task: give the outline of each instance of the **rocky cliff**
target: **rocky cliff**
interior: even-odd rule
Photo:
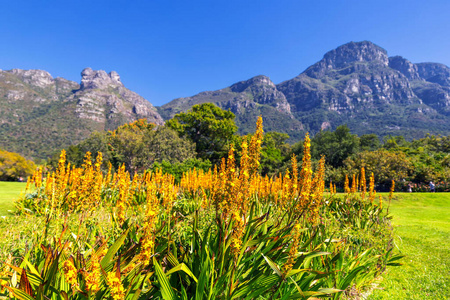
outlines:
[[[137,94],[125,88],[116,72],[107,73],[103,71],[95,71],[88,68],[82,71],[81,84],[61,78],[53,78],[48,72],[40,70],[25,70],[15,69],[7,71],[0,71],[0,148],[20,153],[31,158],[44,158],[58,150],[78,142],[85,138],[94,130],[106,130],[113,129],[122,124],[141,118],[146,118],[150,121],[159,124],[163,124],[163,120],[154,107],[146,100]]]
[[[95,71],[90,68],[86,68],[81,73],[82,77],[80,87],[80,89],[74,92],[70,100],[76,101],[76,112],[79,118],[92,120],[104,125],[104,129],[108,130],[113,129],[127,122],[145,117],[148,121],[158,124],[163,124],[162,118],[148,101],[136,93],[125,88],[120,79],[120,76],[114,71],[108,74],[104,71]]]

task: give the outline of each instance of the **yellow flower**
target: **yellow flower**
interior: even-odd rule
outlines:
[[[1,279],[0,281],[0,285],[1,289],[0,287],[0,292],[3,292],[6,286],[8,286],[8,282],[5,280]]]
[[[114,272],[110,272],[107,276],[107,283],[110,289],[112,298],[115,300],[121,300],[125,299],[125,294],[124,289],[119,278],[117,277],[116,276]]]
[[[77,275],[77,270],[73,264],[72,261],[68,260],[67,259],[64,263],[63,268],[64,275],[67,282],[74,288],[78,288]]]
[[[86,278],[86,286],[88,291],[94,293],[96,293],[100,288],[100,275],[101,277],[100,270],[100,266],[98,256],[94,253],[92,256],[91,260],[91,264],[88,270]]]

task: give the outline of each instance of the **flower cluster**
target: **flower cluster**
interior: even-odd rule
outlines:
[[[110,290],[112,299],[117,300],[121,300],[125,299],[125,292],[122,284],[120,278],[118,278],[114,272],[109,272],[107,276],[107,283]]]
[[[78,289],[79,285],[78,284],[77,276],[78,272],[73,263],[71,260],[66,260],[63,265],[63,270],[66,282],[70,284],[71,285],[73,289]]]
[[[93,293],[95,294],[100,288],[100,279],[101,273],[100,268],[99,259],[95,252],[94,252],[91,257],[91,264],[88,269],[86,273],[86,287],[88,291],[88,292]]]

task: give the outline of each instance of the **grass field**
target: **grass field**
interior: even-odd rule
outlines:
[[[368,299],[372,300],[387,299],[450,299],[450,193],[413,193],[411,194],[398,194],[392,204],[390,212],[393,216],[393,223],[397,237],[396,241],[399,249],[406,257],[402,259],[404,266],[391,268],[383,275],[384,279],[379,285],[380,289],[376,289]]]
[[[9,214],[8,210],[14,210],[14,207],[13,200],[17,199],[22,191],[26,188],[26,183],[18,182],[1,182],[0,180],[0,216],[5,216]]]
[[[397,238],[396,239],[398,250],[406,256],[401,261],[405,265],[400,267],[391,267],[384,275],[378,286],[368,298],[370,300],[393,299],[450,299],[450,193],[413,193],[411,194],[399,194],[395,195],[390,209]],[[8,215],[8,210],[14,210],[13,199],[17,198],[25,187],[25,183],[11,182],[0,182],[0,216]]]

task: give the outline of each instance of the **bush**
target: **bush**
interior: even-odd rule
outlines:
[[[16,153],[6,151],[0,149],[0,181],[16,181],[22,178],[24,179],[31,175],[35,171],[36,167],[33,161],[26,159],[20,155]]]

